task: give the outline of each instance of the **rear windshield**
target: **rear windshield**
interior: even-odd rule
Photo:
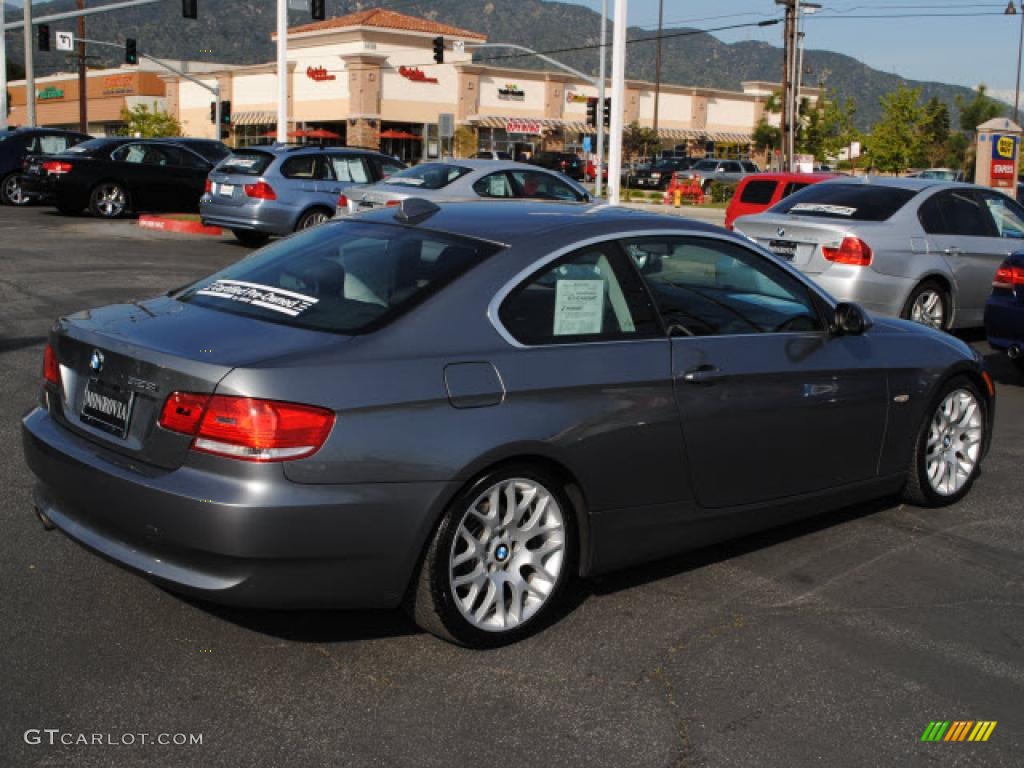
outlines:
[[[778,181],[772,180],[759,180],[748,182],[744,188],[740,197],[740,202],[749,204],[766,205],[770,203],[775,192]]]
[[[179,301],[261,320],[322,331],[350,334],[366,333],[387,324],[498,250],[494,244],[388,224],[350,221],[340,221],[317,227],[280,241],[223,270],[192,285],[175,296]]]
[[[444,188],[462,176],[470,172],[471,168],[441,163],[428,163],[405,169],[387,178],[387,183],[391,184],[411,186],[424,189],[433,190]]]
[[[784,199],[770,210],[774,213],[788,213],[794,215],[861,221],[886,221],[918,193],[914,190],[863,184],[824,184],[812,185]]]
[[[213,164],[216,164],[223,160],[231,154],[231,150],[221,142],[213,141],[189,141],[181,144],[196,153]]]
[[[254,176],[261,176],[273,161],[274,154],[256,150],[240,150],[235,152],[217,166],[216,170],[221,173]]]
[[[90,156],[99,150],[113,148],[118,145],[106,139],[91,139],[82,142],[66,150],[67,154],[78,154]]]

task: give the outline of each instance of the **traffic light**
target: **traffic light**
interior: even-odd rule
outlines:
[[[325,0],[311,0],[311,15],[313,20],[321,21],[326,19],[326,15]]]
[[[586,110],[587,112],[587,124],[592,127],[597,127],[597,114],[598,98],[588,98]]]
[[[611,97],[606,97],[604,106],[603,115],[603,123],[606,128],[610,127],[611,104],[612,102]]]
[[[130,65],[138,65],[137,41],[133,38],[127,38],[125,45],[125,62]]]
[[[197,19],[198,15],[198,0],[182,0],[182,17],[188,19]]]
[[[51,51],[50,40],[50,27],[46,24],[40,24],[38,27],[38,51]]]
[[[231,125],[231,101],[227,100],[221,102],[221,119],[223,125]]]
[[[210,105],[210,121],[212,124],[216,124],[216,102],[211,100]]]
[[[435,63],[440,64],[444,63],[444,56],[445,44],[443,36],[433,38],[433,58]]]

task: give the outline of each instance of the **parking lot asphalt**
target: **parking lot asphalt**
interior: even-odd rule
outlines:
[[[858,507],[583,584],[565,618],[538,636],[508,648],[485,652],[464,651],[420,631],[400,613],[264,612],[218,609],[179,598],[88,553],[57,532],[45,532],[31,511],[31,479],[20,452],[19,419],[37,401],[44,339],[53,317],[76,309],[159,293],[229,263],[249,252],[225,238],[195,238],[144,232],[131,223],[61,218],[42,208],[0,209],[0,485],[5,489],[0,508],[0,766],[555,766],[679,768],[693,766],[1021,766],[1024,744],[1024,381],[1004,360],[991,357],[999,394],[993,449],[971,494],[955,507],[926,511],[891,501]],[[922,732],[934,720],[992,720],[998,723],[987,743],[921,743]],[[202,744],[180,746],[139,743],[176,733],[201,734]],[[60,745],[96,735],[105,743]],[[737,451],[737,482],[749,457]]]

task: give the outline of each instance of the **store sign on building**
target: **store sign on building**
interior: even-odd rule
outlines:
[[[53,86],[50,86],[38,92],[36,96],[38,101],[55,100],[64,98],[65,93],[64,91]]]
[[[318,82],[331,81],[336,80],[336,76],[328,72],[326,68],[322,67],[308,67],[306,71],[307,77],[312,80]]]
[[[403,77],[413,82],[438,84],[438,78],[429,77],[420,69],[416,67],[411,67],[399,66],[399,74]]]
[[[515,84],[507,84],[502,88],[498,88],[498,95],[499,99],[507,100],[522,101],[525,99],[525,92]]]
[[[111,95],[130,94],[134,93],[135,89],[132,75],[116,75],[105,77],[103,81],[103,95]]]
[[[589,97],[583,94],[579,94],[571,91],[566,91],[566,103],[587,103]]]
[[[542,122],[534,120],[510,118],[505,120],[505,128],[507,133],[511,134],[513,133],[539,135],[542,133]]]
[[[993,135],[991,139],[992,147],[992,157],[990,175],[992,186],[996,188],[1012,188],[1016,182],[1017,174],[1017,150],[1018,140],[1015,136],[999,135]]]

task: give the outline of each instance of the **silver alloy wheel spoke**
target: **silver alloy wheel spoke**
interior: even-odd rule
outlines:
[[[941,295],[935,290],[926,290],[916,298],[911,311],[911,319],[915,322],[941,330],[944,330],[945,310]]]
[[[526,478],[510,478],[485,489],[468,508],[459,523],[449,557],[449,581],[457,608],[465,619],[481,630],[497,632],[513,629],[531,618],[549,599],[561,573],[565,555],[565,519],[557,499],[538,482]]]
[[[22,205],[23,199],[20,184],[15,176],[12,175],[6,180],[4,192],[8,200],[14,205]]]
[[[98,208],[105,217],[113,218],[119,215],[123,212],[125,205],[125,199],[123,191],[117,185],[109,184],[103,186],[100,190],[98,204]]]
[[[933,490],[940,495],[951,496],[962,490],[974,472],[980,457],[984,428],[982,409],[975,395],[967,389],[957,389],[948,395],[937,408],[929,425],[926,447],[926,472],[929,483]]]

